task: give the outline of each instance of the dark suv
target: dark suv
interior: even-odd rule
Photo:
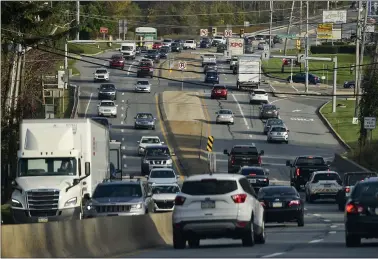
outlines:
[[[151,49],[153,50],[148,50],[145,56],[145,58],[151,59],[152,60],[156,63],[160,63],[160,51],[156,49]]]
[[[259,118],[261,119],[278,118],[279,118],[279,108],[274,105],[270,104],[265,104],[260,107],[260,114]]]
[[[223,153],[228,156],[228,173],[237,173],[240,169],[240,167],[245,166],[260,166],[262,165],[262,161],[261,156],[265,155],[264,154],[264,150],[258,151],[257,147],[256,146],[252,144],[253,145],[235,145],[229,153],[226,148]]]
[[[100,88],[98,90],[98,100],[116,100],[117,98],[117,91],[116,87],[112,84],[101,84]]]
[[[172,168],[173,161],[172,160],[170,151],[168,147],[169,146],[161,145],[151,145],[146,147],[145,151],[144,156],[141,161],[141,172],[144,176],[148,175],[153,168]]]

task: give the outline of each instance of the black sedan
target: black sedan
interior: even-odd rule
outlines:
[[[268,179],[269,172],[265,169],[261,167],[255,166],[244,166],[242,167],[241,167],[238,173],[245,176],[252,187],[257,191],[261,188],[264,187],[269,186],[269,177]]]
[[[173,42],[171,45],[171,48],[172,52],[181,52],[182,50],[182,44],[181,44],[177,42]]]
[[[258,198],[261,204],[264,208],[265,218],[265,222],[276,222],[280,223],[287,222],[297,222],[299,228],[304,226],[304,201],[300,197],[300,195],[294,187],[290,186],[269,186],[261,188],[258,194]]]

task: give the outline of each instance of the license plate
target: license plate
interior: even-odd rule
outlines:
[[[217,93],[221,93],[221,91],[217,91]]]
[[[214,209],[215,207],[215,201],[202,201],[201,204],[201,208],[204,209]]]
[[[375,208],[375,214],[378,215],[378,208]]]
[[[110,110],[103,110],[106,112],[110,112]]]
[[[46,217],[39,217],[38,220],[39,223],[44,223],[48,222],[48,218]]]
[[[256,183],[256,179],[249,179],[249,182],[252,183]]]
[[[273,202],[272,207],[275,208],[281,208],[282,207],[282,203],[280,202]]]

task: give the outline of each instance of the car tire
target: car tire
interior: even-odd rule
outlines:
[[[250,247],[254,246],[255,242],[255,238],[253,222],[253,217],[250,222],[250,226],[249,230],[244,233],[244,236],[242,238],[242,245],[245,246]]]
[[[154,125],[152,128],[152,130],[155,130],[156,129]]]
[[[285,141],[286,144],[289,144],[289,141]]]
[[[356,247],[361,245],[361,237],[360,237],[356,235],[351,235],[346,233],[345,236],[346,246],[349,247]]]
[[[263,220],[262,233],[259,234],[255,236],[255,243],[258,244],[265,244],[266,240],[265,225],[265,220]]]
[[[200,245],[200,239],[196,238],[191,238],[188,240],[188,244],[189,248],[198,248]]]
[[[177,230],[174,230],[173,233],[173,245],[174,249],[185,249],[186,245],[186,241],[183,236],[181,232]]]
[[[299,218],[298,217],[297,223],[298,227],[303,227],[304,225],[304,216],[303,212]]]

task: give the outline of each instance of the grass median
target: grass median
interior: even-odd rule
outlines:
[[[344,84],[345,81],[351,81],[355,79],[355,73],[350,73],[350,65],[355,64],[355,55],[351,54],[339,54],[335,55],[331,54],[315,54],[310,57],[323,57],[332,58],[337,55],[338,59],[338,63],[337,84],[340,85]],[[323,83],[333,85],[333,62],[319,61],[314,61],[310,60],[309,63],[309,71],[314,74],[320,77],[324,76],[326,78]],[[265,72],[275,77],[286,79],[290,76],[290,72],[291,70],[290,66],[285,66],[284,70],[285,74],[281,72],[282,64],[282,59],[278,58],[272,58],[263,62],[263,68]],[[302,64],[302,68],[298,67],[293,67],[293,73],[295,74],[300,72],[304,72],[304,64]],[[297,56],[298,50],[288,50],[287,55]],[[368,56],[364,56],[364,64],[367,64],[371,62],[371,58]],[[283,52],[275,52],[271,55],[283,55]],[[330,71],[325,71],[327,69]]]

